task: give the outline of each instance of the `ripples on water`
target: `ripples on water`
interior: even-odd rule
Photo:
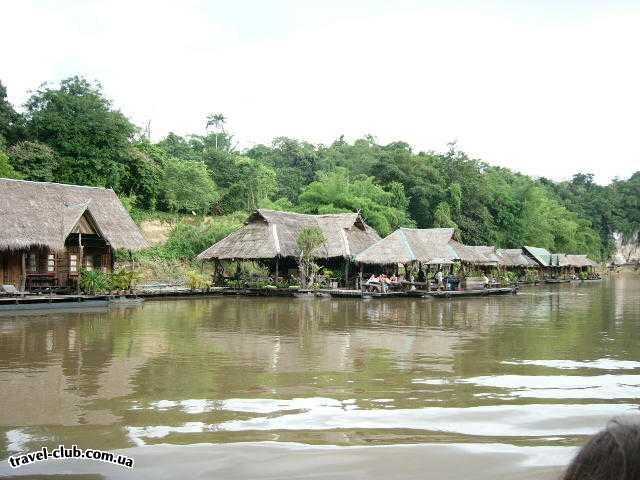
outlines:
[[[456,444],[485,443],[542,447],[577,445],[615,414],[638,412],[640,389],[640,280],[627,275],[599,284],[570,285],[525,289],[517,296],[447,301],[410,299],[368,300],[218,298],[148,303],[143,308],[93,312],[0,317],[0,456],[59,443],[78,443],[108,449],[155,443],[187,444],[269,440],[331,445],[359,445],[433,442]]]

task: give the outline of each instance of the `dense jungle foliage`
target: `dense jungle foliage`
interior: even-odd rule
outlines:
[[[606,186],[596,185],[590,173],[577,173],[570,181],[558,182],[534,178],[471,158],[452,144],[446,152],[414,152],[408,143],[396,142],[380,146],[372,135],[350,142],[341,137],[329,145],[314,145],[297,139],[278,137],[269,145],[258,145],[246,150],[238,150],[221,114],[210,115],[206,120],[206,135],[181,136],[171,133],[155,144],[104,96],[100,85],[74,76],[54,86],[45,84],[35,91],[19,111],[7,101],[6,89],[0,82],[0,176],[114,188],[136,218],[151,217],[158,212],[206,215],[215,217],[199,225],[179,224],[169,242],[177,247],[161,254],[188,258],[241,224],[243,213],[259,207],[311,213],[329,213],[360,210],[368,223],[384,237],[399,226],[456,228],[461,240],[468,244],[488,244],[503,247],[540,246],[556,252],[587,253],[598,259],[607,259],[614,249],[614,231],[633,239],[640,228],[640,172]]]

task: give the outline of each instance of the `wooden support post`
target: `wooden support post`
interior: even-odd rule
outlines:
[[[82,235],[80,231],[78,234],[79,247],[78,264],[77,289],[77,293],[79,296],[80,292],[80,279],[83,266],[83,256]]]
[[[279,273],[279,258],[277,255],[275,258],[275,279],[276,283],[278,281]]]
[[[219,280],[218,270],[219,272],[219,260],[214,258],[213,263],[213,276],[212,274],[213,280],[213,285],[217,287]]]
[[[345,281],[344,279],[345,287],[346,288],[348,288],[349,280],[349,261],[347,258],[347,260],[345,263],[344,271],[344,275]]]
[[[362,292],[364,292],[363,275],[363,265],[364,264],[360,263],[359,268],[359,278],[360,288]]]
[[[26,281],[26,252],[22,252],[21,259],[21,275],[20,286],[20,291],[23,292],[25,291]]]

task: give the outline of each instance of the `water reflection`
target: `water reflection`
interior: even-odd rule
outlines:
[[[0,316],[0,455],[62,441],[100,448],[119,448],[153,442],[187,443],[271,440],[334,444],[494,441],[525,445],[577,444],[582,436],[600,427],[609,415],[637,410],[639,354],[640,282],[637,277],[624,277],[600,284],[564,285],[527,289],[517,296],[447,301],[414,299],[364,300],[215,298],[184,301],[150,302],[138,309]]]

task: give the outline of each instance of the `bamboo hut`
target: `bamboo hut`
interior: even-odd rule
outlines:
[[[101,188],[7,179],[0,179],[0,278],[2,284],[12,284],[21,289],[35,289],[47,287],[68,287],[76,281],[81,269],[94,269],[109,272],[113,270],[115,250],[137,251],[148,246],[144,238],[113,190]]]
[[[297,244],[297,237],[303,229],[317,227],[323,232],[326,241],[314,255],[320,264],[341,268],[344,272],[344,280],[347,284],[349,277],[349,265],[353,257],[380,239],[376,231],[366,224],[360,213],[350,213],[315,215],[276,211],[265,209],[258,209],[248,218],[243,227],[213,245],[198,255],[198,259],[204,261],[259,261],[268,263],[277,278],[283,268],[294,270],[297,266],[295,259],[299,256]]]

